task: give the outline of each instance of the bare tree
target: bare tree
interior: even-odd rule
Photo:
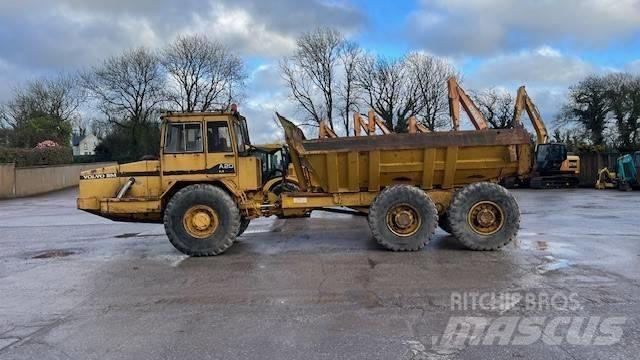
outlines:
[[[415,78],[410,76],[410,69],[405,58],[397,59],[388,59],[369,55],[362,61],[358,71],[358,86],[363,90],[365,101],[384,120],[388,129],[394,129],[398,132],[405,132],[408,117],[420,114],[425,106],[419,85]]]
[[[206,111],[229,107],[232,102],[237,100],[244,86],[246,78],[243,61],[222,44],[200,35],[179,36],[161,52],[161,62],[173,81],[167,94],[167,99],[176,107],[182,111]]]
[[[80,117],[78,109],[84,97],[84,93],[77,85],[76,78],[66,75],[59,75],[55,77],[37,79],[29,82],[23,87],[14,88],[13,98],[1,106],[0,113],[0,121],[3,127],[11,129],[13,133],[13,146],[29,147],[42,140],[51,139],[66,145],[71,131],[72,122],[77,121]]]
[[[515,104],[515,99],[508,93],[504,92],[500,92],[494,89],[490,89],[481,92],[477,92],[472,95],[474,101],[491,127],[497,129],[504,129],[512,127]]]
[[[292,98],[296,101],[300,108],[306,112],[309,119],[317,123],[323,120],[327,120],[333,130],[334,91],[337,79],[337,68],[344,42],[344,37],[337,30],[329,28],[318,28],[299,37],[296,43],[297,47],[294,55],[282,61],[280,65],[283,77],[291,91]]]
[[[351,41],[344,41],[339,53],[340,66],[342,71],[341,76],[341,81],[337,90],[337,94],[339,105],[339,112],[345,132],[346,136],[349,136],[350,132],[351,117],[350,114],[358,110],[359,94],[357,83],[357,70],[362,60],[362,51],[356,43]]]
[[[318,99],[316,90],[312,81],[307,77],[305,73],[300,67],[296,65],[292,59],[283,59],[280,63],[281,71],[283,78],[286,82],[291,92],[291,97],[297,103],[298,107],[306,113],[306,120],[311,121],[308,125],[317,126],[323,119],[324,110],[322,102]]]
[[[138,156],[142,150],[147,144],[141,144],[141,139],[145,137],[144,133],[156,124],[160,105],[163,101],[163,94],[165,83],[165,78],[158,59],[155,54],[144,48],[139,48],[105,60],[102,64],[93,68],[90,72],[86,72],[81,75],[83,85],[96,102],[96,106],[105,116],[106,122],[118,131],[126,134],[129,148],[127,152],[132,157]]]
[[[388,128],[393,129],[393,120],[395,107],[400,97],[401,72],[397,61],[391,61],[368,54],[363,60],[357,70],[357,79],[359,88],[362,90],[367,105],[383,118]]]
[[[452,76],[458,76],[457,72],[453,66],[445,60],[437,57],[420,53],[412,53],[405,59],[410,79],[416,83],[418,94],[420,100],[416,102],[416,110],[422,109],[418,113],[420,122],[432,131],[445,125],[448,121],[448,103],[447,80]]]
[[[156,113],[163,100],[164,78],[157,56],[143,47],[135,50],[128,51],[119,56],[113,57],[106,60],[99,66],[93,68],[91,72],[86,72],[81,75],[83,85],[97,102],[97,106],[105,115],[109,123],[125,128],[132,127],[149,122]]]

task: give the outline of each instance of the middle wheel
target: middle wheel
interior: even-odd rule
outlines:
[[[380,192],[370,207],[368,218],[369,225],[372,233],[377,242],[389,250],[398,251],[416,251],[421,249],[429,242],[435,231],[438,221],[437,208],[428,195],[422,190],[414,186],[406,185],[396,185],[387,188]]]

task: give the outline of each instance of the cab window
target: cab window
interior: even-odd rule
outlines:
[[[201,123],[187,123],[185,124],[179,123],[168,124],[167,129],[164,153],[178,153],[203,152],[202,131]]]
[[[232,152],[232,143],[228,126],[226,122],[209,122],[207,125],[207,131],[208,151],[209,153],[228,152]]]
[[[234,130],[236,137],[236,141],[239,155],[240,154],[244,154],[247,150],[247,145],[245,142],[244,136],[244,132],[242,128],[238,122],[234,122]]]

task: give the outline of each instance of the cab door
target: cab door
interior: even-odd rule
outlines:
[[[162,176],[170,181],[176,177],[180,177],[180,179],[201,177],[206,170],[206,158],[204,150],[203,122],[199,121],[197,122],[168,122],[165,128],[164,134],[162,154]]]
[[[207,175],[222,175],[235,176],[237,167],[237,158],[231,130],[230,130],[228,121],[224,120],[219,120],[215,121],[207,121],[206,124],[207,143],[206,156]]]

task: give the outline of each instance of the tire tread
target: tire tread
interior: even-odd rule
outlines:
[[[371,205],[369,211],[368,222],[373,236],[377,243],[386,248],[395,252],[406,251],[417,251],[423,248],[428,244],[435,233],[438,222],[437,208],[433,202],[423,190],[415,186],[403,185],[393,185],[382,190]],[[385,238],[381,231],[380,226],[385,226],[387,225],[377,223],[375,220],[381,218],[379,213],[386,210],[379,207],[389,198],[397,197],[402,194],[405,194],[411,197],[417,197],[426,196],[428,200],[428,205],[431,209],[431,213],[434,214],[431,220],[432,227],[429,232],[428,236],[421,242],[408,247],[392,242]],[[427,219],[424,219],[423,224],[428,224]]]
[[[479,251],[496,251],[510,243],[516,238],[518,232],[520,221],[520,211],[517,203],[511,194],[503,187],[497,184],[486,182],[480,182],[466,186],[456,193],[450,206],[448,212],[448,222],[451,228],[452,233],[460,243],[469,249]],[[513,199],[514,209],[505,209],[505,211],[517,211],[516,221],[513,226],[515,230],[510,236],[505,237],[500,241],[491,244],[485,243],[479,243],[471,237],[476,234],[470,234],[466,226],[466,221],[461,221],[461,215],[466,218],[466,214],[457,214],[462,211],[461,207],[468,202],[470,197],[476,193],[486,191],[496,192],[509,198]]]
[[[172,245],[181,252],[187,255],[195,257],[200,257],[215,256],[221,254],[232,246],[240,229],[240,213],[236,204],[229,194],[222,189],[213,185],[207,184],[193,184],[185,187],[173,195],[165,208],[163,220],[165,231]],[[222,202],[224,207],[230,209],[231,217],[230,221],[231,225],[220,244],[214,249],[206,251],[195,251],[185,246],[179,241],[178,236],[171,227],[171,216],[177,206],[180,199],[195,191],[207,193],[210,196]]]

